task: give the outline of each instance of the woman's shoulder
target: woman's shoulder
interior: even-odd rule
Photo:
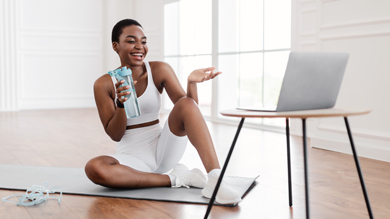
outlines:
[[[162,61],[152,61],[150,62],[149,63],[150,67],[153,73],[153,71],[158,71],[160,72],[163,71],[172,70],[171,66],[167,63]]]
[[[114,87],[113,82],[110,75],[109,74],[105,74],[96,79],[96,80],[94,84],[94,89],[97,90],[106,90],[110,92],[111,94],[111,92]]]
[[[101,76],[97,79],[96,78],[95,85],[95,86],[99,86],[99,87],[103,86],[107,86],[110,82],[111,84],[113,83],[110,75],[109,74],[105,74]]]
[[[153,62],[149,62],[150,67],[153,71],[153,69],[160,70],[172,69],[172,68],[168,63],[160,61],[151,61]]]

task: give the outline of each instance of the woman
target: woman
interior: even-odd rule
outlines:
[[[85,171],[90,180],[97,184],[108,187],[132,188],[165,186],[180,187],[194,187],[203,188],[202,195],[210,199],[221,171],[212,140],[205,122],[198,107],[197,84],[214,78],[222,72],[213,72],[214,67],[195,70],[188,77],[187,94],[182,88],[172,68],[164,62],[149,62],[143,61],[148,51],[147,40],[142,27],[137,21],[130,19],[125,19],[115,25],[112,32],[112,46],[119,56],[122,67],[126,66],[131,69],[140,108],[141,116],[127,120],[123,104],[127,99],[122,97],[131,92],[121,92],[129,87],[119,87],[124,81],[118,81],[106,74],[97,79],[94,85],[95,98],[100,118],[106,132],[117,144],[117,154],[108,156],[100,156],[92,159],[86,164]],[[208,178],[198,169],[189,170],[186,166],[178,163],[184,153],[188,138],[196,149],[208,174]],[[241,197],[226,184],[222,183],[215,201],[224,204],[241,202]],[[174,105],[165,124],[161,127],[158,120],[161,103],[160,96],[164,88]],[[162,174],[171,170],[169,174]]]

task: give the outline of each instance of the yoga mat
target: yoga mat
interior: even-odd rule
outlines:
[[[195,188],[176,188],[164,187],[133,189],[113,189],[100,186],[95,184],[88,179],[83,168],[58,167],[44,166],[16,165],[6,164],[0,164],[0,189],[21,190],[25,191],[33,185],[42,185],[48,181],[48,189],[54,187],[58,187],[62,189],[63,194],[70,194],[96,196],[112,197],[136,199],[149,200],[203,204],[208,204],[210,199],[203,197],[201,193],[201,189]],[[258,176],[250,178],[245,177],[225,176],[224,179],[228,182],[230,186],[243,195],[251,188]],[[215,202],[215,205],[226,206],[235,206],[238,204],[219,204]]]

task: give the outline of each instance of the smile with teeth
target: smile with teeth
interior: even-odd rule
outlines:
[[[136,59],[139,60],[141,60],[143,56],[143,54],[141,53],[131,53],[131,56]]]

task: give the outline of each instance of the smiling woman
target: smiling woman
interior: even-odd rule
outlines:
[[[144,33],[142,27],[138,22],[134,20],[129,19],[127,20],[122,20],[113,28],[112,35],[111,39],[113,44],[113,48],[118,54],[121,59],[121,63],[124,61],[130,62],[134,64],[138,61],[143,62],[143,58],[144,58],[148,51],[147,42],[147,38]],[[122,61],[122,57],[128,59]],[[118,51],[123,52],[120,55]],[[121,44],[118,43],[125,42]]]
[[[95,99],[101,121],[106,132],[117,144],[117,151],[115,155],[105,155],[94,158],[86,164],[85,171],[90,180],[97,184],[108,187],[132,188],[165,186],[180,187],[194,187],[203,188],[202,195],[210,199],[221,170],[212,140],[204,119],[198,107],[197,84],[214,78],[222,72],[214,72],[214,67],[194,70],[188,77],[187,94],[183,89],[171,66],[163,62],[148,62],[143,60],[148,53],[147,38],[142,27],[136,20],[126,19],[119,22],[114,26],[112,34],[112,47],[118,54],[121,64],[119,68],[126,67],[131,69],[141,113],[138,117],[127,119],[123,105],[127,98],[121,98],[130,94],[127,86],[120,87],[125,81],[119,81],[107,74],[97,79],[94,85]],[[178,164],[184,153],[189,140],[196,149],[209,176],[206,183],[206,177],[200,169],[194,169],[190,170],[182,164]],[[225,183],[221,185],[216,201],[224,204],[241,202],[241,197]],[[165,89],[174,106],[165,124],[161,126],[159,122],[159,113],[161,106],[161,93]],[[170,174],[164,174],[171,170]]]

